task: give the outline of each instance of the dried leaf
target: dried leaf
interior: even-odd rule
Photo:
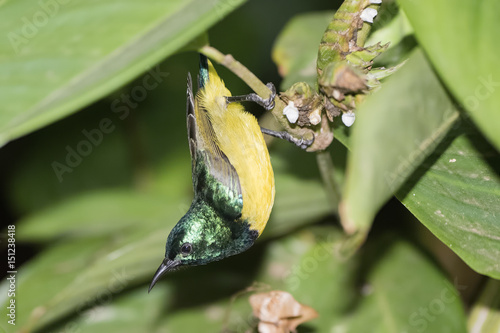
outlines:
[[[253,294],[249,299],[251,305],[253,309],[254,316],[260,320],[258,328],[260,333],[285,333],[295,331],[296,327],[301,324],[317,317],[318,313],[312,308],[296,301],[290,293],[282,291],[273,291],[266,293]]]

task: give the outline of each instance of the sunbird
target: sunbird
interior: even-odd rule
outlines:
[[[165,258],[155,274],[149,288],[149,292],[161,276],[179,266],[202,265],[241,253],[251,247],[264,230],[272,210],[275,194],[275,182],[269,154],[257,119],[251,114],[245,111],[239,101],[255,101],[269,110],[274,107],[275,89],[273,84],[267,84],[272,93],[268,99],[263,99],[255,94],[240,96],[232,96],[210,62],[204,55],[200,55],[200,67],[198,77],[198,90],[196,96],[193,95],[191,77],[188,73],[187,94],[187,123],[188,139],[192,162],[192,177],[194,192],[194,197],[190,208],[169,233],[166,244]],[[288,139],[286,132],[274,132],[262,129],[264,133]]]

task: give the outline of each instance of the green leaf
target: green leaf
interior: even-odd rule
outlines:
[[[314,327],[317,332],[330,332],[332,323],[341,319],[349,309],[356,297],[355,280],[359,263],[357,258],[346,259],[341,257],[337,250],[342,240],[342,234],[339,230],[332,228],[318,228],[312,230],[313,232],[309,237],[314,236],[314,242],[305,253],[300,256],[300,260],[294,265],[290,273],[286,278],[286,286],[285,290],[291,293],[297,301],[312,307],[318,312],[319,317],[306,325]]]
[[[440,332],[459,333],[466,332],[464,310],[458,292],[429,258],[405,241],[394,241],[397,237],[379,239],[369,244],[367,250],[348,260],[339,257],[336,250],[341,240],[341,232],[331,227],[306,230],[272,242],[266,250],[265,261],[255,280],[258,284],[253,286],[253,291],[261,292],[273,290],[283,290],[291,293],[297,301],[312,307],[319,313],[319,318],[303,324],[303,328],[319,332],[403,332],[416,333],[426,329],[430,332]],[[201,304],[172,312],[161,326],[171,331],[190,330],[219,331],[227,315],[229,332],[242,332],[256,325],[246,304],[249,293],[240,294],[230,313],[226,301]]]
[[[110,290],[110,277],[100,276],[106,283],[101,292],[83,297],[91,305],[88,310],[74,312],[73,317],[56,325],[51,331],[58,331],[72,322],[84,332],[100,332],[109,327],[122,327],[126,333],[136,328],[138,332],[151,331],[156,323],[159,331],[192,331],[219,332],[224,326],[231,331],[240,332],[256,326],[248,302],[249,293],[240,293],[232,305],[229,297],[256,281],[252,291],[284,290],[289,292],[300,302],[313,307],[319,312],[320,317],[303,325],[319,332],[341,329],[347,332],[400,332],[405,330],[412,333],[424,329],[434,332],[465,332],[465,318],[458,293],[429,258],[405,241],[393,241],[399,237],[395,235],[368,243],[368,248],[351,259],[340,258],[336,250],[342,239],[341,232],[331,225],[302,231],[257,246],[253,251],[202,267],[195,267],[168,276],[160,282],[151,295],[147,295],[145,286],[121,296],[113,292],[105,298],[98,296]],[[139,319],[135,314],[125,315],[134,308],[149,314],[147,320]],[[127,285],[134,284],[129,267],[123,270]],[[79,280],[81,287],[87,288],[85,284],[94,280]],[[427,319],[421,309],[426,310],[433,320]],[[113,263],[110,268],[121,266]]]
[[[165,197],[118,191],[102,193],[96,192],[72,199],[37,216],[33,216],[25,226],[21,225],[19,229],[20,238],[35,237],[34,233],[48,223],[48,229],[41,238],[61,238],[72,233],[81,233],[88,237],[64,238],[66,242],[55,244],[23,266],[19,273],[17,301],[22,304],[16,325],[29,328],[41,327],[58,319],[72,311],[81,315],[82,309],[99,303],[102,297],[110,297],[150,277],[163,257],[165,243],[168,233],[181,216],[185,213],[184,206],[180,206],[174,201],[166,205]],[[38,287],[40,279],[50,281],[42,288]],[[102,233],[105,237],[94,238]],[[62,226],[65,221],[69,226]]]
[[[332,259],[331,252],[333,248],[329,246],[340,238],[340,231],[330,226],[323,228],[316,228],[315,231],[303,230],[282,238],[273,241],[266,245],[263,260],[257,262],[258,273],[254,276],[250,282],[255,281],[248,292],[239,294],[236,300],[232,305],[228,304],[227,300],[214,302],[207,304],[200,304],[173,312],[159,325],[165,330],[176,332],[181,331],[191,331],[220,332],[223,325],[229,332],[243,332],[255,326],[256,322],[248,302],[251,292],[265,292],[273,290],[284,290],[292,293],[299,302],[309,305],[308,301],[314,300],[315,305],[322,304],[342,304],[343,286],[339,286],[335,283],[341,278],[349,275],[353,272],[345,269],[348,265]],[[324,276],[323,280],[330,280],[326,290],[320,286],[316,277],[321,277],[323,272],[338,275],[338,279],[329,275]],[[182,297],[188,297],[187,290],[181,289]],[[315,272],[310,271],[311,258],[313,262]],[[202,283],[196,281],[200,278],[192,277],[192,283]],[[339,294],[331,293],[333,291],[339,292]],[[322,318],[328,320],[329,316]],[[307,281],[312,279],[312,283]],[[312,289],[312,293],[308,293]]]
[[[227,1],[181,0],[170,1],[150,0],[139,3],[131,0],[102,2],[96,1],[54,1],[38,2],[36,6],[29,0],[2,2],[0,18],[0,30],[7,36],[0,41],[0,71],[2,75],[0,81],[0,95],[3,105],[0,115],[0,146],[18,137],[36,130],[68,115],[111,92],[148,69],[155,81],[161,81],[166,74],[157,67],[150,68],[162,59],[178,50],[244,2],[244,0]]]
[[[469,332],[475,332],[494,333],[500,331],[500,281],[489,279],[481,293],[481,295],[472,308],[468,321],[468,326]]]
[[[344,228],[350,233],[360,231],[364,233],[368,231],[376,213],[408,177],[433,150],[458,118],[458,114],[444,89],[428,63],[422,52],[416,51],[404,67],[396,73],[356,111],[357,119],[353,127],[350,143],[351,153],[348,158],[347,175],[343,200],[340,205],[340,211]]]
[[[189,151],[187,147],[185,124],[185,84],[178,84],[185,81],[190,64],[198,57],[194,54],[174,56],[159,65],[162,70],[170,74],[168,78],[158,85],[156,89],[149,91],[146,98],[136,100],[129,106],[123,96],[129,96],[148,79],[149,74],[145,74],[131,84],[103,100],[80,112],[10,144],[2,150],[6,153],[11,152],[16,158],[9,166],[6,177],[7,181],[8,199],[18,215],[30,214],[88,191],[100,190],[104,188],[124,188],[139,187],[143,190],[153,190],[164,194],[173,200],[187,196],[191,187]],[[104,121],[112,121],[112,131],[103,132],[99,126]],[[83,148],[91,146],[91,151],[86,153]],[[165,96],[165,91],[169,91],[169,95]],[[164,112],[170,110],[177,112]]]
[[[64,202],[54,207],[46,209],[18,222],[17,227],[18,241],[47,241],[58,237],[73,238],[103,236],[111,234],[118,234],[130,232],[130,229],[142,228],[146,225],[159,224],[164,220],[177,212],[179,216],[187,210],[189,203],[181,199],[176,202],[157,195],[150,195],[129,191],[98,191],[87,193]]]
[[[43,242],[63,237],[92,237],[111,234],[124,234],[145,226],[158,225],[177,212],[178,217],[185,213],[190,206],[191,193],[183,193],[183,195],[164,195],[136,192],[129,190],[104,190],[85,193],[33,214],[19,221],[17,225],[18,240]],[[271,217],[263,237],[280,235],[307,222],[312,223],[330,213],[330,209],[324,189],[319,179],[303,179],[292,174],[279,171],[287,162],[278,156],[274,156],[273,163],[278,171],[275,176],[277,193]],[[310,155],[311,159],[310,163],[313,168],[314,159]],[[170,181],[171,187],[174,181]]]
[[[35,323],[48,312],[50,313],[52,307],[53,299],[62,293],[67,285],[73,281],[78,279],[79,273],[85,272],[88,267],[99,257],[101,249],[106,246],[108,240],[104,237],[99,239],[90,239],[76,240],[70,243],[60,244],[54,246],[50,249],[45,251],[34,259],[30,261],[30,265],[23,265],[16,277],[16,326],[12,328],[20,329],[25,326],[28,322]],[[0,289],[4,291],[0,295],[0,304],[4,307],[8,301],[7,294],[7,285],[4,281]],[[43,281],[42,285],[39,281]],[[82,303],[86,301],[82,299]]]
[[[117,302],[102,305],[90,310],[87,316],[79,317],[90,324],[82,327],[86,329],[81,332],[96,333],[107,333],[111,332],[130,333],[135,333],[142,332],[147,333],[152,332],[156,320],[164,315],[163,311],[166,303],[165,299],[174,294],[171,285],[167,284],[163,284],[162,286],[158,286],[155,294],[147,293],[145,288],[138,288],[118,299]]]
[[[466,333],[465,316],[463,306],[458,292],[454,287],[428,258],[406,242],[398,241],[390,241],[395,237],[378,239],[378,244],[368,247],[367,252],[373,252],[365,257],[366,266],[362,266],[366,273],[363,277],[360,298],[350,310],[350,315],[343,320],[334,322],[331,331],[384,333],[391,332],[407,332],[412,333],[423,332]]]
[[[126,332],[140,325],[144,325],[138,331],[152,331],[151,326],[157,325],[161,328],[173,331],[192,331],[217,332],[224,325],[226,312],[231,308],[230,314],[229,327],[244,328],[248,328],[248,321],[251,317],[251,309],[248,302],[248,294],[242,294],[231,307],[228,303],[228,297],[247,286],[254,280],[276,288],[284,287],[283,273],[291,272],[303,254],[314,245],[315,239],[309,231],[303,231],[267,244],[258,245],[247,253],[205,266],[191,268],[169,275],[162,280],[148,296],[145,285],[123,296],[109,290],[113,276],[100,276],[108,284],[103,284],[104,289],[93,295],[86,295],[82,298],[88,301],[90,308],[82,311],[74,311],[70,319],[54,326],[47,332],[57,331],[65,327],[69,322],[86,332],[95,329],[98,333],[106,327],[122,327],[130,323],[130,328],[124,328]],[[135,306],[139,307],[148,313],[148,322],[135,316],[121,316]],[[122,280],[128,285],[135,284],[128,266],[119,271]],[[111,295],[104,298],[98,295],[111,291]],[[78,283],[96,283],[86,279]],[[262,258],[262,246],[267,254]],[[135,318],[137,323],[131,322]]]
[[[127,236],[107,239],[104,244],[90,252],[83,239],[53,247],[48,253],[43,253],[38,259],[23,267],[32,273],[21,281],[18,287],[25,292],[20,292],[18,296],[19,303],[25,304],[23,311],[26,315],[19,318],[19,326],[27,328],[39,328],[53,322],[70,313],[80,314],[82,310],[88,306],[98,305],[102,298],[111,297],[125,289],[144,281],[151,276],[161,261],[166,237],[176,221],[173,217],[165,221],[165,227],[161,230],[149,228],[145,228]],[[57,289],[39,288],[38,282],[41,275],[45,279],[58,281],[57,275],[65,275],[64,280],[59,282]],[[83,262],[84,266],[69,265],[75,257],[79,258],[78,262]],[[73,252],[66,249],[74,243],[79,245],[79,253],[76,247]],[[26,322],[28,315],[33,311],[39,315],[30,317],[30,322]],[[27,291],[36,287],[43,290],[35,290],[30,295]],[[59,258],[51,258],[50,253],[58,253]],[[65,264],[66,270],[54,269]],[[43,311],[36,311],[41,304]],[[146,285],[143,292],[147,292]]]
[[[277,173],[275,176],[276,186],[276,195],[272,213],[264,234],[264,237],[280,235],[307,223],[313,223],[331,213],[331,208],[329,203],[323,186],[318,179],[312,180],[307,180],[288,174]]]
[[[465,332],[465,317],[460,298],[453,285],[448,282],[445,277],[429,258],[405,241],[397,240],[399,236],[379,237],[368,241],[367,248],[348,260],[342,258],[337,250],[343,241],[339,233],[326,229],[317,229],[317,235],[313,245],[301,257],[300,261],[293,266],[291,273],[286,279],[287,286],[284,290],[291,292],[297,300],[315,308],[319,312],[319,317],[307,324],[319,332],[419,332],[423,327],[430,332]],[[435,315],[432,321],[426,319],[418,311],[423,308]],[[436,302],[440,308],[436,309]]]
[[[297,15],[288,22],[277,38],[274,45],[272,53],[273,60],[277,64],[280,74],[285,78],[281,85],[281,90],[286,90],[296,82],[305,81],[313,88],[316,83],[316,63],[318,48],[322,35],[333,16],[333,12],[328,11],[326,12],[310,13]]]
[[[22,312],[17,322],[20,327],[42,327],[55,321],[68,314],[79,314],[86,301],[99,298],[102,293],[106,293],[111,283],[121,276],[123,284],[120,290],[142,283],[150,278],[163,258],[165,242],[169,232],[188,207],[179,200],[165,204],[166,198],[162,195],[131,193],[123,191],[97,191],[69,200],[38,215],[34,215],[19,227],[19,235],[24,239],[46,240],[66,236],[80,236],[67,242],[55,245],[24,266],[20,272],[18,288],[27,292],[20,292],[17,298],[23,305]],[[265,232],[266,238],[288,232],[302,225],[316,221],[329,212],[329,208],[324,191],[318,179],[314,180],[305,180],[293,175],[278,173],[276,177],[276,183],[281,194],[276,197],[275,211]],[[39,288],[39,277],[55,281],[53,287]],[[107,239],[93,247],[86,243],[93,244],[95,235],[107,235]],[[42,306],[42,310],[28,322],[28,317],[38,306]],[[60,266],[66,267],[62,280]],[[78,261],[69,266],[75,256],[78,256]],[[280,164],[278,156],[272,162]]]
[[[451,2],[446,0],[425,0],[421,1],[399,0],[400,4],[405,11],[413,27],[418,40],[428,55],[434,67],[455,97],[465,108],[489,140],[500,150],[500,133],[498,124],[500,124],[500,68],[498,64],[498,54],[500,54],[500,45],[497,38],[500,33],[500,21],[497,16],[500,11],[500,2],[495,0],[476,1],[460,0]]]
[[[435,235],[455,252],[471,267],[480,273],[499,279],[500,275],[500,209],[500,156],[491,145],[489,145],[477,130],[465,122],[455,128],[425,162],[421,164],[409,182],[402,187],[397,196],[410,211]]]
[[[173,295],[172,285],[163,283],[155,287],[155,292],[148,294],[146,288],[139,288],[119,294],[107,295],[95,300],[94,304],[89,304],[93,307],[86,309],[82,309],[78,315],[65,322],[50,326],[40,332],[63,332],[66,330],[74,329],[82,333],[111,333],[115,332],[128,333],[147,333],[152,332],[156,320],[163,315],[164,306]]]

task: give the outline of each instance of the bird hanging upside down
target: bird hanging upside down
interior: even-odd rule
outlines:
[[[188,211],[173,228],[167,239],[165,258],[155,274],[149,288],[150,291],[161,276],[176,267],[188,265],[201,265],[243,252],[253,245],[264,229],[269,218],[274,201],[275,191],[274,177],[269,155],[262,133],[255,117],[245,111],[239,101],[255,101],[269,110],[274,107],[275,89],[272,84],[268,84],[272,94],[266,101],[255,94],[233,97],[220,78],[212,65],[205,56],[200,55],[200,69],[197,95],[193,97],[191,78],[188,74],[187,99],[187,124],[189,143],[192,161],[192,175],[194,191],[194,198]],[[270,131],[262,129],[264,133],[282,137],[288,133]]]

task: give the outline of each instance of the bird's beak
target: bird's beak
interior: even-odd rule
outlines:
[[[165,258],[155,273],[152,281],[149,287],[148,292],[149,293],[156,283],[160,278],[162,276],[167,272],[180,265],[181,262],[178,260],[172,260]]]

